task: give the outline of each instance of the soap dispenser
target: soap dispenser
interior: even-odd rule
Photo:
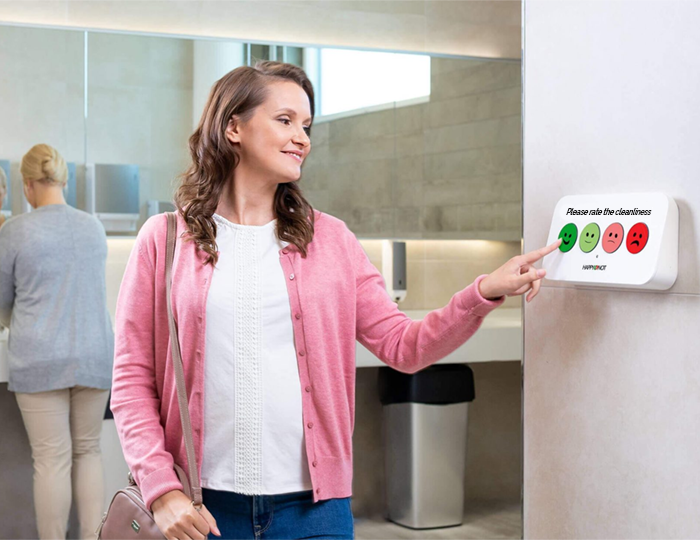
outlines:
[[[407,292],[406,265],[406,243],[398,241],[384,240],[382,254],[382,269],[386,287],[392,299],[397,303],[405,300]]]

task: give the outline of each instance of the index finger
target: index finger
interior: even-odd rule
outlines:
[[[560,238],[553,243],[547,246],[530,252],[522,255],[523,258],[526,263],[531,264],[537,261],[558,248],[562,241],[562,239]]]

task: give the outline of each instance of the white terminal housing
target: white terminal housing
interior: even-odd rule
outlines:
[[[559,249],[544,257],[543,266],[547,271],[546,279],[588,286],[665,290],[671,288],[677,277],[678,265],[679,214],[676,202],[668,194],[652,193],[587,195],[572,195],[561,198],[555,208],[547,241],[548,245],[563,237],[563,242]]]

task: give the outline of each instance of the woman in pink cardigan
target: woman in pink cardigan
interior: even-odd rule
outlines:
[[[537,295],[544,272],[532,265],[560,243],[512,259],[491,274],[481,276],[419,322],[401,312],[385,290],[384,281],[345,222],[310,207],[298,185],[302,164],[311,150],[310,135],[314,114],[314,89],[302,69],[289,64],[263,60],[254,67],[238,67],[214,84],[198,127],[189,140],[192,164],[183,176],[175,198],[178,211],[178,237],[173,266],[172,304],[180,343],[197,466],[204,504],[197,510],[185,493],[172,464],[187,468],[169,341],[165,288],[165,214],[151,217],[140,231],[125,272],[116,310],[116,342],[111,405],[126,461],[157,524],[168,540],[203,540],[210,532],[224,538],[354,538],[354,526],[350,503],[352,479],[352,433],[354,426],[355,344],[356,339],[390,367],[411,374],[450,354],[476,332],[485,316],[510,296],[529,292],[528,301]]]

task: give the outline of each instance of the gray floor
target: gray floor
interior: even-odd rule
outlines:
[[[424,530],[412,530],[381,519],[355,518],[355,540],[387,539],[522,539],[522,524],[520,504],[500,505],[491,505],[485,504],[472,507],[471,511],[465,516],[462,526],[438,529]]]

